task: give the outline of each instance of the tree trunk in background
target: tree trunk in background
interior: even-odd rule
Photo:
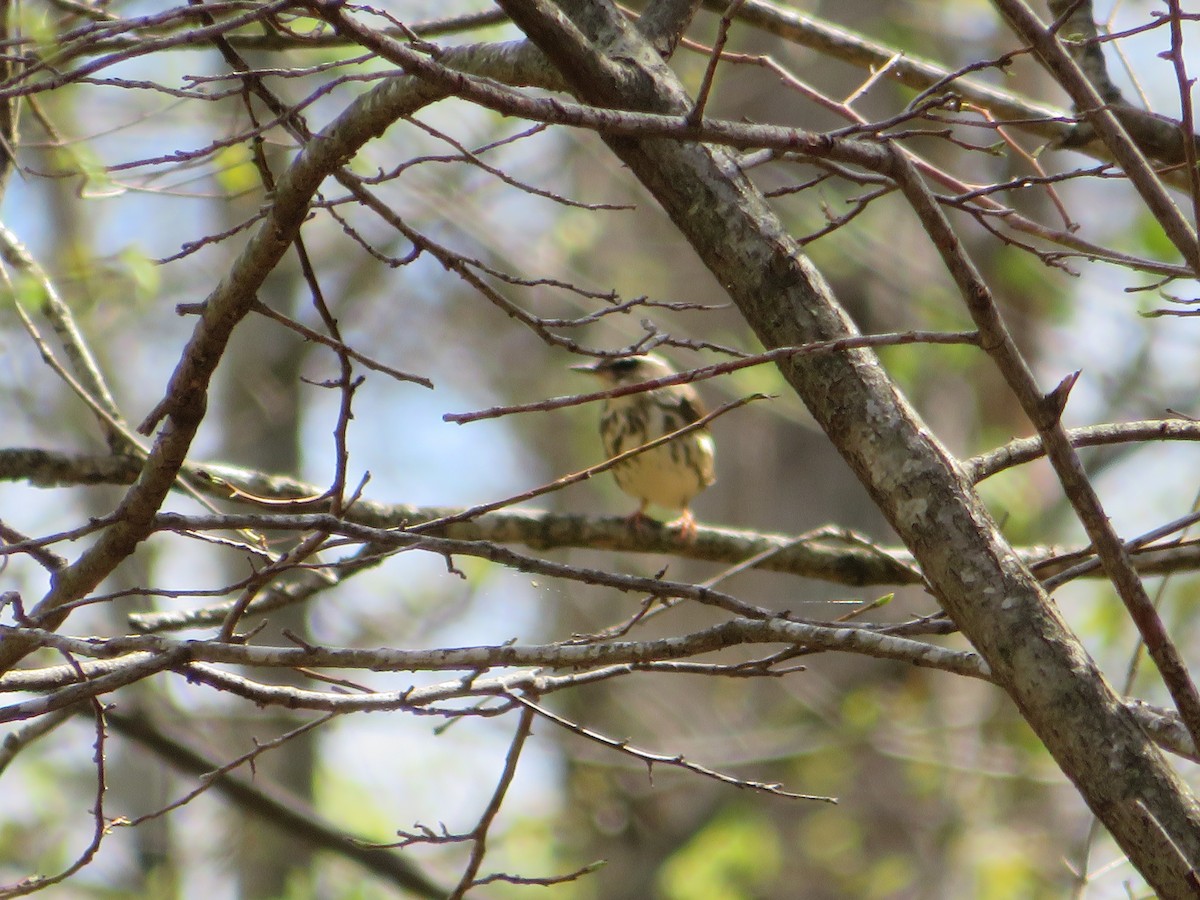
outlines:
[[[241,325],[226,356],[220,398],[222,437],[221,458],[265,472],[297,474],[301,463],[301,395],[306,386],[299,380],[305,355],[294,336],[276,324],[254,316]],[[254,900],[284,896],[290,879],[307,869],[311,858],[306,845],[298,845],[289,835],[262,824],[261,820],[243,816],[235,847],[241,897]],[[266,783],[277,783],[298,797],[311,802],[317,747],[311,732],[259,757],[254,766]],[[240,736],[232,745],[248,750],[250,736],[265,740],[300,725],[308,716],[283,709],[260,710],[251,719],[253,732],[246,732],[241,704],[233,700],[232,717],[224,726]],[[300,636],[307,635],[307,607],[293,605],[271,613],[264,637],[272,643],[284,641],[280,634],[285,628]],[[295,310],[298,280],[278,273],[270,279],[261,300],[291,316]],[[283,684],[302,684],[306,679],[282,668],[272,678]],[[246,576],[245,569],[226,573],[230,583]],[[254,626],[255,619],[241,624],[242,630]]]

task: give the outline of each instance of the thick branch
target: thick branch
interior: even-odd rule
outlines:
[[[1038,584],[1009,547],[954,461],[902,398],[870,352],[859,350],[832,357],[791,360],[779,367],[915,555],[941,603],[980,652],[1046,746],[1145,877],[1165,897],[1191,896],[1191,871],[1200,861],[1200,813],[1189,793],[1120,702]],[[664,141],[611,138],[609,145],[656,197],[742,311],[767,348],[829,339],[852,333],[854,328],[823,280],[727,154],[715,148]],[[555,12],[535,0],[502,0],[501,5],[563,72],[579,96],[600,105],[678,113],[689,104],[673,75],[613,9],[600,3],[565,3],[588,40],[559,25]],[[623,78],[611,77],[615,66],[627,71]]]
[[[767,620],[735,619],[689,634],[643,641],[615,641],[595,644],[499,645],[419,650],[385,648],[271,647],[209,641],[179,641],[151,635],[119,637],[106,640],[72,638],[35,630],[29,633],[32,641],[86,658],[120,659],[120,664],[91,669],[64,665],[42,670],[23,670],[0,677],[0,692],[38,690],[77,683],[81,670],[93,679],[83,683],[84,690],[101,676],[117,681],[123,672],[135,669],[139,677],[187,662],[205,662],[254,667],[359,669],[382,672],[409,671],[463,671],[479,673],[495,668],[530,667],[579,670],[623,664],[642,665],[712,653],[741,645],[781,644],[803,646],[809,651],[850,652],[986,680],[989,676],[986,666],[974,652],[953,650],[907,638],[882,634],[863,626],[810,624],[776,619]],[[116,688],[97,686],[96,694]],[[443,699],[443,694],[430,694],[431,699]]]

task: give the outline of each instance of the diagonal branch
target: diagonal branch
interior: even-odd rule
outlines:
[[[1131,138],[1120,118],[1089,80],[1062,44],[1059,36],[1046,28],[1022,0],[993,0],[1002,15],[1020,39],[1033,48],[1048,71],[1068,93],[1077,109],[1121,166],[1147,207],[1193,272],[1200,274],[1200,242],[1194,229],[1168,195],[1162,183],[1135,142]]]
[[[110,710],[106,715],[109,725],[118,733],[141,746],[181,772],[209,780],[215,791],[243,811],[270,825],[283,829],[291,836],[310,846],[352,860],[364,869],[384,878],[416,897],[443,898],[446,889],[434,883],[406,857],[396,853],[369,847],[330,822],[280,787],[226,770],[214,758],[203,753],[142,715]]]
[[[1140,871],[1163,896],[1188,896],[1193,862],[1200,863],[1200,808],[1119,700],[1035,580],[1007,544],[952,456],[935,440],[867,350],[781,362],[780,369],[917,558],[936,596],[991,666],[993,674]],[[767,348],[836,338],[854,332],[853,326],[819,273],[801,253],[770,208],[723,150],[706,145],[609,137],[610,147],[658,200],[738,306]],[[501,0],[501,5],[562,72],[579,97],[601,106],[677,113],[688,109],[688,99],[675,77],[612,6],[599,2],[564,2],[575,27],[560,27],[556,10],[537,0]],[[1153,811],[1152,821],[1136,805],[1140,801]],[[613,68],[624,69],[624,77],[612,77]]]
[[[983,347],[992,357],[1038,433],[1067,497],[1097,550],[1105,570],[1129,612],[1161,674],[1196,746],[1200,746],[1200,694],[1133,566],[1130,552],[1116,533],[1060,420],[1074,376],[1069,377],[1050,395],[1043,394],[1002,319],[987,284],[963,250],[951,226],[908,159],[897,150],[895,172],[896,180],[955,280],[975,322],[984,338]]]
[[[234,328],[254,307],[259,287],[290,247],[307,215],[312,198],[327,175],[348,160],[365,143],[383,131],[392,121],[444,96],[444,91],[404,78],[388,80],[361,97],[304,148],[277,184],[270,211],[227,275],[207,299],[203,313],[171,379],[166,396],[139,427],[146,434],[165,419],[137,481],[124,495],[114,514],[117,522],[102,533],[96,543],[56,576],[49,591],[31,613],[49,627],[57,627],[64,617],[59,608],[93,590],[150,532],[151,520],[174,485],[206,410],[208,386]],[[10,636],[0,643],[0,671],[10,668],[27,650],[19,637]]]

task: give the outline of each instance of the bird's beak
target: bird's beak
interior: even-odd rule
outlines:
[[[569,367],[572,371],[576,371],[591,374],[596,374],[599,363],[595,363],[573,365]]]

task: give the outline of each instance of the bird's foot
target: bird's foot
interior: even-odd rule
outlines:
[[[695,540],[697,530],[697,526],[694,515],[691,510],[685,508],[681,517],[673,522],[669,523],[667,527],[679,530],[680,538],[685,542],[690,543]]]
[[[650,532],[662,524],[649,516],[647,516],[643,508],[637,510],[626,518],[626,522],[631,530],[640,534],[645,534]]]

